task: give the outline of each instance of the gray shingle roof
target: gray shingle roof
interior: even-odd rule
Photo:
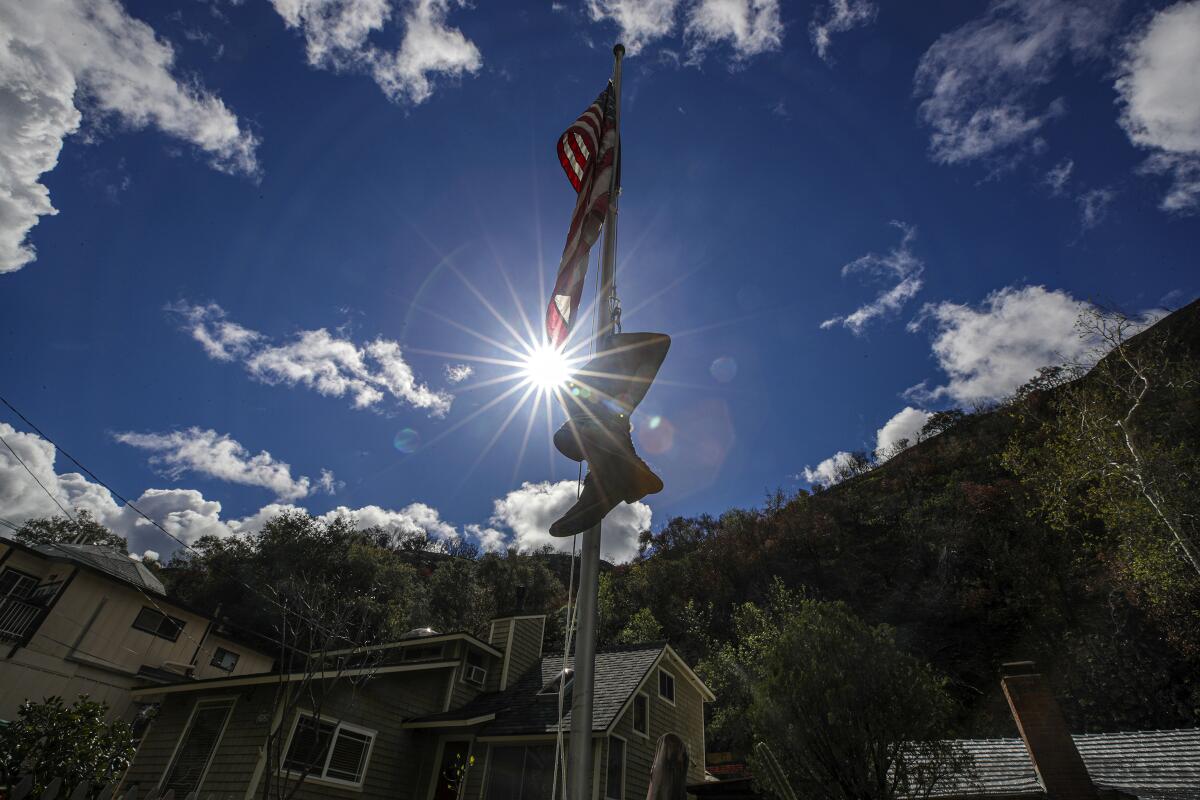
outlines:
[[[166,593],[164,586],[145,565],[117,549],[105,546],[60,543],[52,545],[38,544],[31,545],[32,549],[50,558],[64,559],[85,565],[146,591],[165,597]]]
[[[429,721],[471,719],[493,713],[497,716],[479,730],[479,735],[523,735],[555,732],[557,725],[557,697],[539,697],[537,693],[563,668],[562,653],[543,655],[540,665],[523,674],[508,690],[481,695],[460,709],[411,721]],[[596,655],[595,686],[593,708],[593,731],[606,731],[664,649],[666,644],[660,642],[599,650]],[[571,715],[569,708],[564,708],[563,729],[569,731]],[[567,668],[573,668],[574,656],[567,658]]]
[[[1200,800],[1200,728],[1160,731],[1145,731],[1078,735],[1072,737],[1095,784],[1102,789],[1114,789],[1143,798],[1169,798],[1175,800]],[[990,795],[1043,794],[1042,790],[1023,742],[1013,739],[957,740],[975,758],[976,774],[973,780],[965,779],[938,787],[934,795]]]

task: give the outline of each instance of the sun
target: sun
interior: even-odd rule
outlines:
[[[542,344],[533,348],[524,359],[521,368],[522,376],[526,383],[544,391],[551,391],[563,386],[571,376],[568,359],[561,350],[548,344]]]

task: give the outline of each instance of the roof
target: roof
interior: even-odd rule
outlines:
[[[144,564],[129,557],[125,552],[109,546],[62,543],[46,544],[17,541],[6,536],[4,542],[30,550],[47,558],[67,561],[85,566],[131,585],[140,590],[148,591],[165,598],[166,590],[162,583]]]
[[[438,722],[463,722],[495,715],[477,733],[482,736],[499,736],[553,733],[557,730],[557,696],[538,696],[538,692],[559,673],[563,666],[562,653],[544,654],[539,665],[527,671],[507,690],[482,694],[459,709],[408,721],[424,726]],[[656,662],[668,647],[662,642],[600,649],[596,654],[592,732],[605,732],[616,719]],[[570,708],[564,708],[563,730],[569,730],[571,717]],[[574,659],[571,655],[566,662],[567,668],[573,668]]]
[[[1164,798],[1172,800],[1200,800],[1200,728],[1073,735],[1074,742],[1094,783],[1101,789],[1113,789],[1143,798]],[[974,757],[976,774],[972,777],[937,787],[934,795],[1040,795],[1044,793],[1022,739],[957,740],[958,744]]]

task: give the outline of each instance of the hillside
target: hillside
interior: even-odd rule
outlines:
[[[738,603],[762,600],[773,575],[819,599],[846,600],[867,621],[895,626],[899,642],[949,676],[962,708],[962,729],[973,736],[1012,735],[1011,722],[997,684],[997,667],[1006,660],[1035,659],[1046,668],[1072,725],[1080,731],[1170,727],[1200,723],[1200,582],[1180,564],[1165,535],[1148,529],[1143,542],[1163,564],[1170,591],[1164,597],[1143,573],[1131,576],[1129,549],[1081,499],[1068,525],[1052,527],[1037,489],[1005,466],[1002,454],[1015,443],[1027,446],[1065,423],[1055,418],[1057,398],[1072,390],[1069,384],[1033,392],[1004,408],[969,415],[949,430],[912,446],[876,468],[825,491],[772,499],[763,510],[728,512],[718,519],[678,519],[648,540],[647,558],[615,570],[605,593],[610,611],[606,632],[611,635],[634,610],[648,607],[669,637],[698,659],[730,635],[730,611]],[[1129,341],[1128,348],[1195,369],[1200,340],[1200,304],[1194,303]],[[1171,397],[1174,406],[1153,418],[1157,440],[1195,441],[1199,387],[1188,384],[1182,407],[1178,391]],[[1096,369],[1073,387],[1098,381]]]

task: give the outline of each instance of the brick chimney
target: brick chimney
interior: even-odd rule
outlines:
[[[1039,673],[1033,661],[1024,661],[1001,664],[1001,684],[1020,734],[1029,754],[1037,775],[1050,800],[1097,800],[1097,791],[1069,732],[1063,715],[1043,676]]]

